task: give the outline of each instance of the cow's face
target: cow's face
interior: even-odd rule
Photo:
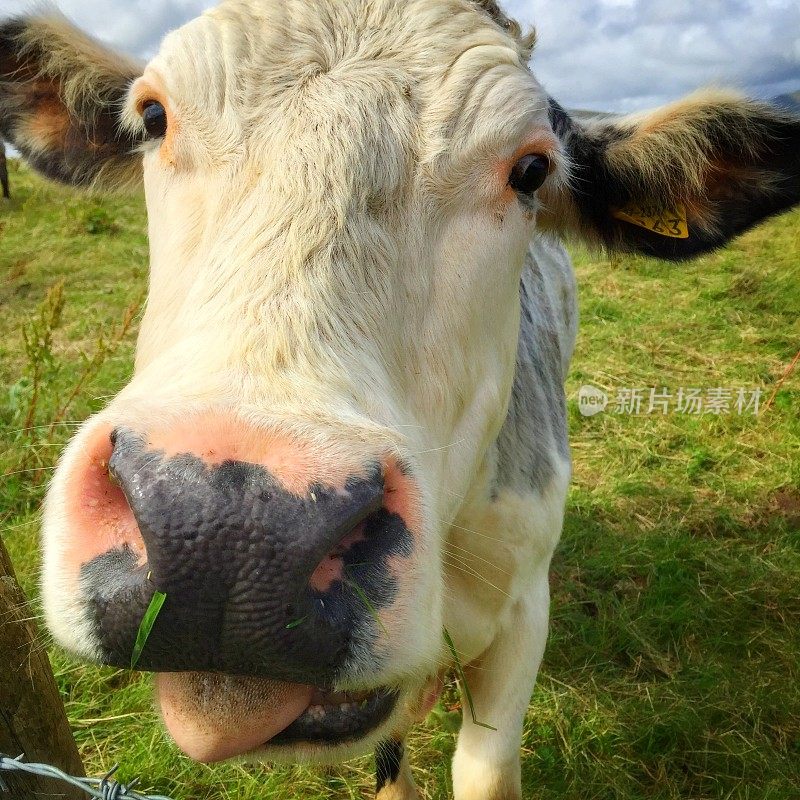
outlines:
[[[759,218],[797,200],[797,124],[728,96],[693,100],[656,115],[584,131],[546,97],[526,67],[528,45],[490,3],[466,0],[262,1],[225,3],[169,37],[146,70],[118,61],[58,21],[22,21],[0,28],[0,130],[44,173],[78,184],[144,173],[152,249],[150,290],[131,383],[78,433],[61,461],[48,495],[44,523],[44,600],[50,627],[63,645],[88,659],[130,665],[140,624],[154,595],[167,597],[136,665],[157,673],[157,695],[170,731],[189,754],[209,761],[246,753],[318,759],[342,757],[367,747],[425,711],[436,696],[437,676],[446,651],[442,638],[447,530],[459,508],[493,502],[491,448],[506,414],[517,350],[520,270],[537,223],[549,230],[571,227],[609,245],[681,258],[714,246]],[[624,220],[631,201],[687,210],[690,236],[670,239]]]
[[[162,673],[156,682],[162,711],[176,740],[195,756],[211,760],[261,748],[348,748],[368,741],[430,702],[443,649],[442,543],[446,525],[469,489],[503,421],[512,384],[519,319],[518,281],[539,205],[536,192],[546,181],[560,181],[561,150],[548,118],[548,99],[527,69],[521,44],[478,7],[465,2],[296,3],[292,14],[278,1],[226,4],[171,34],[125,97],[124,122],[142,144],[151,249],[150,289],[130,385],[78,433],[57,471],[48,499],[44,530],[46,608],[58,640],[80,655],[126,665],[142,616],[155,590],[168,598],[138,666]],[[252,719],[232,735],[230,719]]]

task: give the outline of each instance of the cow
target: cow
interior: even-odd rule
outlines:
[[[42,595],[48,625],[57,642],[80,659],[155,673],[156,704],[173,739],[192,759],[327,763],[375,750],[380,800],[417,797],[404,746],[405,735],[437,702],[444,674],[458,662],[475,714],[465,713],[452,765],[455,800],[519,800],[522,724],[548,636],[548,567],[561,533],[570,469],[564,384],[577,328],[575,281],[561,240],[569,235],[606,249],[682,261],[719,247],[762,220],[800,203],[800,120],[724,90],[704,91],[648,113],[596,121],[574,119],[536,80],[529,66],[535,39],[488,0],[226,0],[166,37],[157,56],[145,66],[102,47],[56,15],[29,16],[0,23],[0,132],[43,176],[72,185],[102,189],[144,186],[149,223],[150,281],[131,380],[104,410],[84,423],[63,454],[47,492],[42,523]],[[155,600],[161,605],[149,635],[139,635]]]
[[[2,195],[4,199],[10,199],[10,189],[6,153],[4,144],[2,140],[0,140],[0,188],[2,188]]]

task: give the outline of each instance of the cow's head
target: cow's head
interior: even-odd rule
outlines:
[[[44,524],[44,599],[50,627],[63,646],[88,659],[125,667],[154,592],[167,596],[137,666],[155,672],[162,711],[176,739],[192,756],[212,760],[252,752],[308,758],[339,757],[365,748],[427,707],[443,653],[443,540],[466,495],[472,497],[509,405],[519,327],[518,279],[535,232],[577,232],[606,246],[680,259],[707,250],[798,200],[800,125],[770,109],[726,94],[701,95],[648,115],[581,127],[547,96],[527,67],[532,42],[490,2],[473,0],[230,0],[170,35],[146,69],[106,51],[57,18],[22,19],[0,26],[0,130],[41,173],[78,186],[144,182],[152,246],[150,287],[132,381],[103,411],[84,425],[64,455],[48,494]],[[666,232],[648,218],[679,208]]]

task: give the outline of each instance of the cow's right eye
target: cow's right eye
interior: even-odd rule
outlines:
[[[142,114],[142,118],[147,135],[153,138],[160,138],[166,135],[168,122],[166,110],[163,105],[157,101],[149,101],[143,105]]]

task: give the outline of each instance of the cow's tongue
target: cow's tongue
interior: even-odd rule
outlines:
[[[161,673],[156,676],[156,695],[166,727],[178,746],[193,760],[209,763],[220,761],[244,754],[262,745],[289,726],[308,708],[314,691],[313,687],[253,678],[239,678],[207,673]]]

